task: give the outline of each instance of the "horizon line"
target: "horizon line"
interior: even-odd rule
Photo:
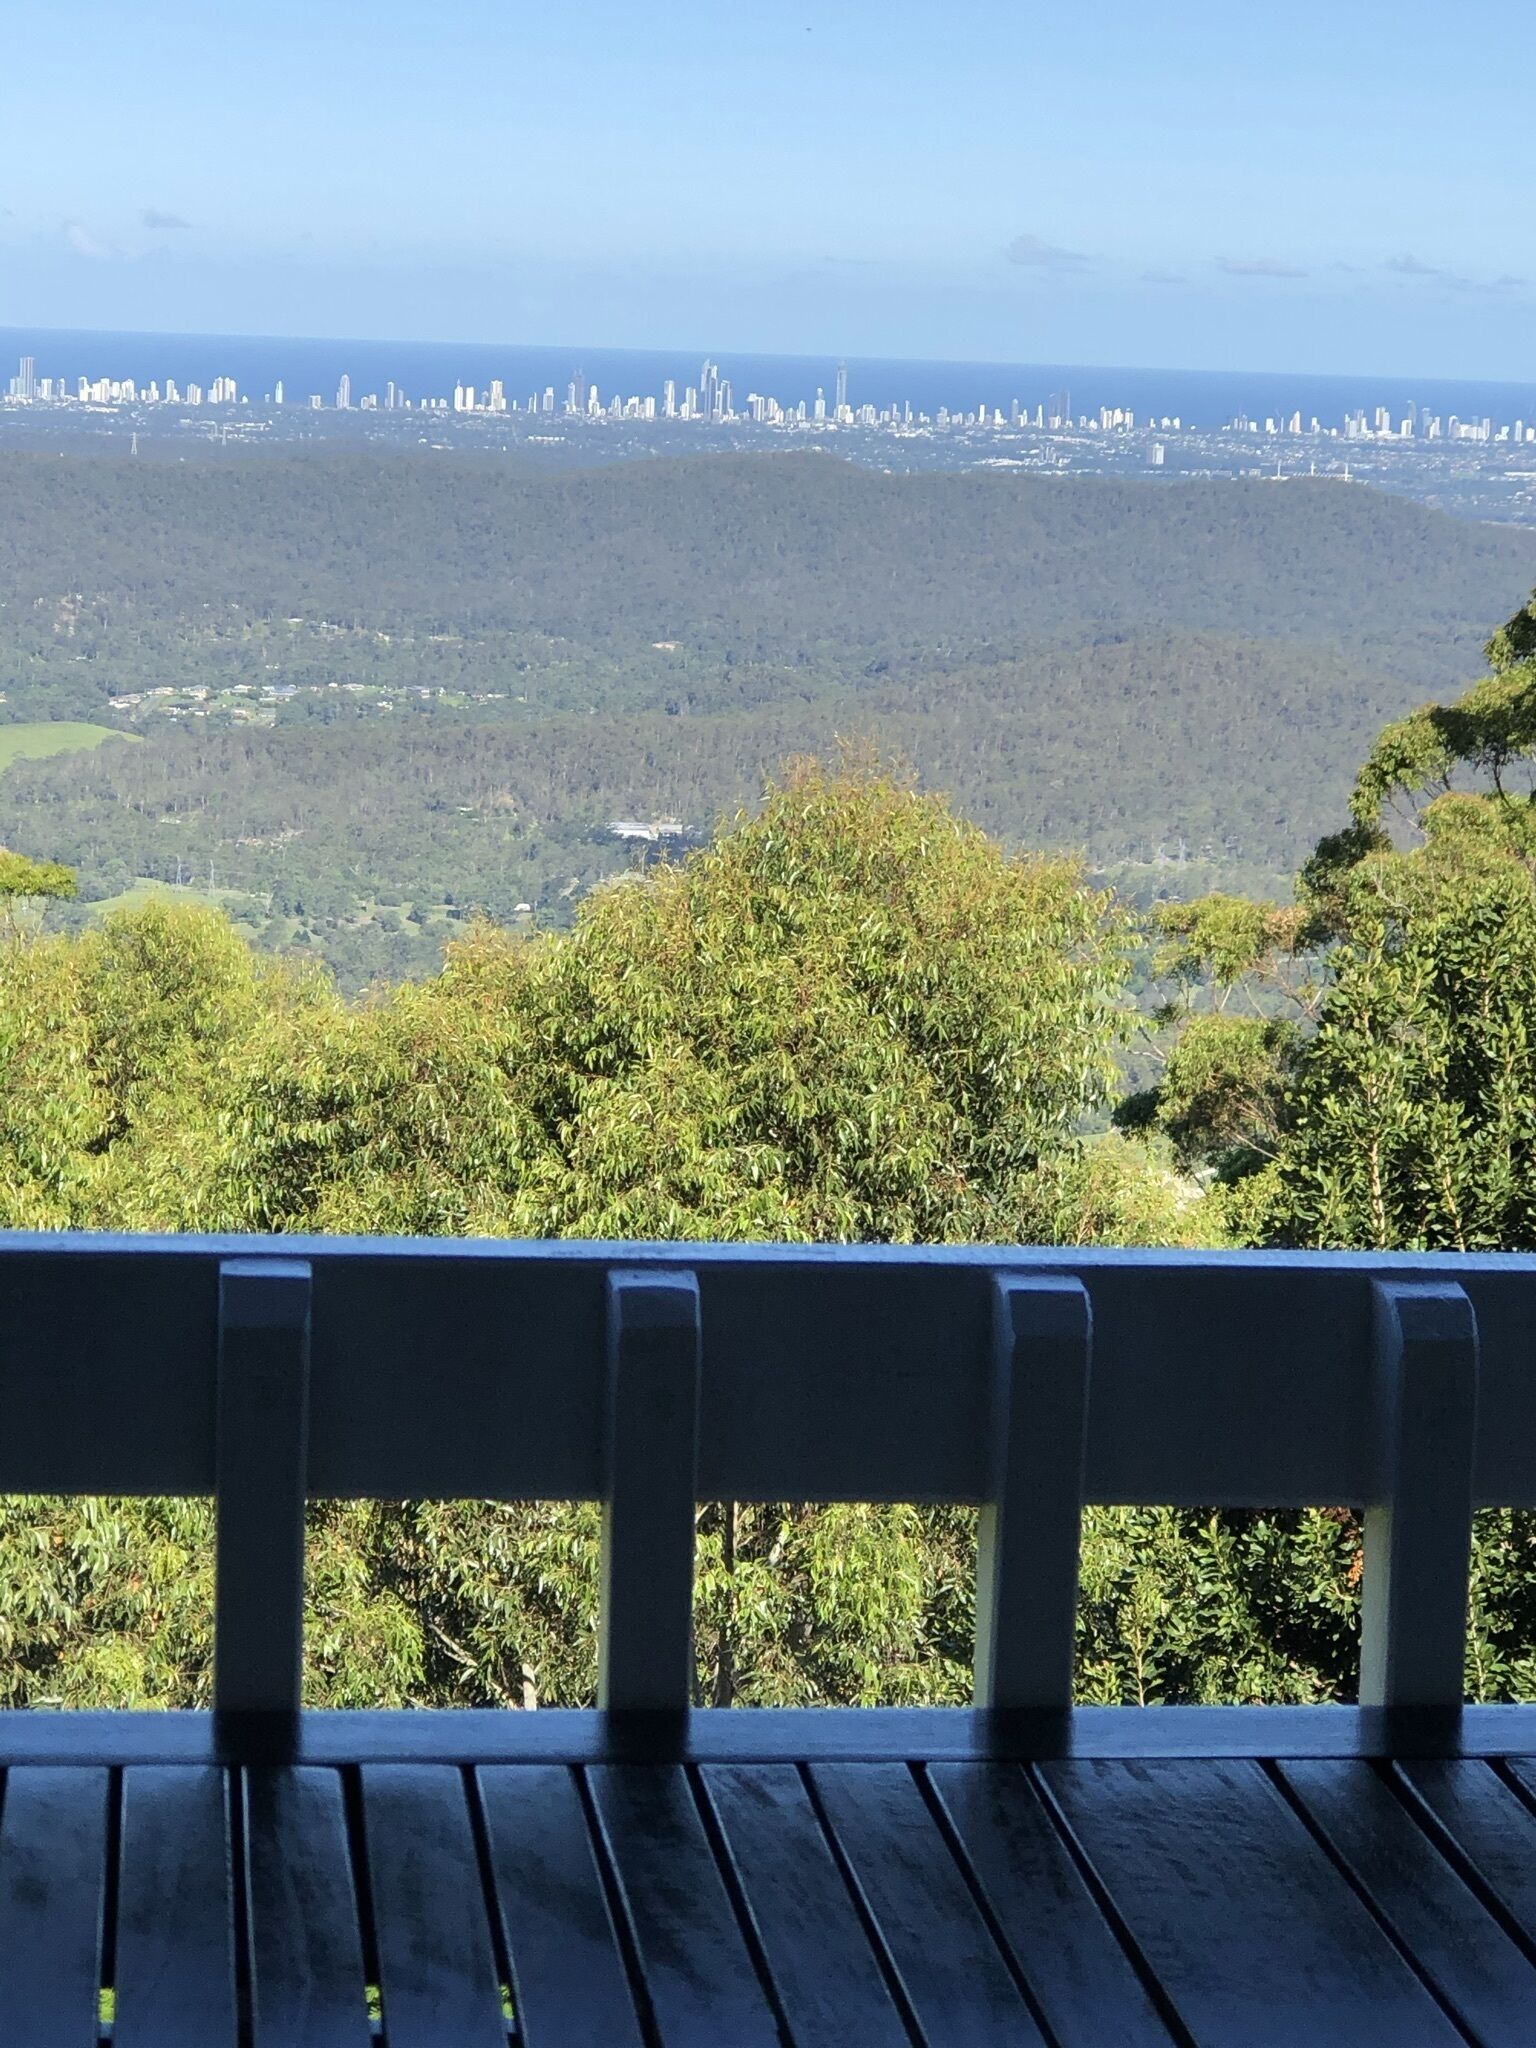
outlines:
[[[148,341],[265,343],[304,346],[522,352],[571,355],[722,359],[730,355],[790,363],[833,363],[951,368],[1232,378],[1314,379],[1336,381],[1371,379],[1382,384],[1471,384],[1514,391],[1536,389],[1536,375],[1524,380],[1459,373],[1279,369],[1251,367],[1212,369],[1183,364],[1037,361],[994,357],[859,354],[830,351],[789,352],[753,347],[724,347],[718,344],[644,345],[457,339],[445,341],[385,336],[297,334],[229,329],[55,326],[34,322],[0,324],[0,336],[95,336]]]

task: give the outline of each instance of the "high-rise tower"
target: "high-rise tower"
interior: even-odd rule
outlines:
[[[837,366],[835,386],[835,412],[839,416],[848,404],[848,379],[846,363],[840,361]]]

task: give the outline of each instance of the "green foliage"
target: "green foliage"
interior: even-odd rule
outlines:
[[[1191,901],[1159,904],[1152,913],[1151,928],[1158,941],[1151,962],[1152,975],[1173,981],[1182,991],[1211,986],[1222,998],[1247,976],[1274,971],[1280,955],[1293,951],[1301,923],[1296,911],[1216,891]]]
[[[1190,1018],[1168,1055],[1162,1081],[1156,1089],[1128,1099],[1115,1113],[1123,1129],[1159,1130],[1170,1139],[1177,1164],[1186,1172],[1208,1167],[1222,1182],[1242,1179],[1275,1156],[1289,1113],[1285,1091],[1301,1040],[1300,1027],[1290,1019],[1209,1013]]]
[[[1292,1049],[1282,1122],[1285,1140],[1229,1210],[1234,1227],[1254,1241],[1387,1248],[1516,1249],[1536,1243],[1536,1098],[1531,1079],[1536,1012],[1536,801],[1512,785],[1512,770],[1536,756],[1536,668],[1523,651],[1532,624],[1529,606],[1489,643],[1496,670],[1448,706],[1431,705],[1384,732],[1356,779],[1353,827],[1323,843],[1300,879],[1309,932],[1328,941],[1327,984],[1315,1031]]]
[[[1536,658],[1536,593],[1492,636],[1484,648],[1485,658],[1491,670],[1498,674]]]
[[[1085,1514],[1078,1638],[1077,1696],[1086,1703],[1110,1704],[1311,1702],[1350,1696],[1356,1684],[1361,1532],[1357,1519],[1339,1510],[1238,1514],[1194,1510],[1097,1508]]]
[[[1081,1157],[1074,1130],[1112,1081],[1124,947],[1106,896],[1087,889],[1073,863],[1009,856],[940,803],[875,773],[803,765],[702,854],[589,898],[569,936],[527,940],[483,929],[455,948],[436,982],[264,1035],[238,1079],[228,1142],[205,1214],[218,1226],[480,1232],[642,1238],[947,1239],[1036,1236]]]
[[[1330,960],[1331,984],[1318,1029],[1301,1050],[1288,1107],[1290,1133],[1280,1155],[1249,1193],[1245,1227],[1265,1241],[1390,1249],[1523,1249],[1536,1244],[1536,1099],[1531,1082],[1536,1020],[1536,907],[1529,875],[1514,871],[1393,916],[1385,905],[1369,922],[1362,914]]]
[[[63,939],[26,936],[13,930],[0,935],[0,1179],[8,1228],[63,1228],[79,1222],[85,1214],[95,1152],[103,1131],[105,1107],[90,1068],[90,1028],[84,1009],[80,950]]]
[[[8,849],[0,848],[0,899],[57,899],[73,897],[76,893],[76,880],[72,871],[59,863],[33,860]]]

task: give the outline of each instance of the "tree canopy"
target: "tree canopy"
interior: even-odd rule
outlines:
[[[1536,802],[1530,773],[1536,750],[1536,613],[1527,604],[1487,644],[1490,672],[1449,705],[1430,704],[1384,729],[1356,775],[1347,827],[1323,839],[1299,877],[1295,908],[1193,906],[1164,918],[1181,926],[1183,955],[1153,961],[1166,974],[1207,977],[1216,999],[1179,1020],[1159,1084],[1121,1112],[1128,1127],[1165,1130],[1187,1164],[1228,1183],[1227,1222],[1246,1242],[1407,1249],[1517,1249],[1536,1245]],[[1240,989],[1251,1014],[1217,1016]]]

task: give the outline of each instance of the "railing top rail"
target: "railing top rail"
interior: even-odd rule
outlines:
[[[213,1487],[218,1269],[223,1258],[309,1260],[314,1276],[308,1476],[312,1496],[598,1498],[604,1484],[605,1276],[618,1266],[696,1272],[703,1327],[697,1462],[700,1498],[982,1501],[990,1485],[991,1274],[1079,1275],[1092,1298],[1094,1356],[1084,1484],[1090,1502],[1273,1506],[1363,1502],[1375,1487],[1379,1457],[1372,1333],[1372,1281],[1456,1284],[1475,1309],[1482,1365],[1473,1483],[1482,1502],[1536,1506],[1536,1257],[860,1246],[644,1245],[229,1237],[0,1236],[0,1491],[208,1493]]]
[[[355,1259],[599,1267],[658,1265],[691,1268],[742,1264],[840,1269],[891,1266],[970,1270],[1003,1267],[1075,1272],[1099,1269],[1172,1271],[1350,1273],[1369,1276],[1460,1280],[1480,1274],[1536,1274],[1536,1252],[1454,1252],[1366,1250],[1226,1249],[1092,1245],[1082,1247],[991,1244],[813,1243],[726,1241],[406,1237],[286,1234],[186,1234],[0,1231],[0,1261],[14,1254],[57,1260],[147,1258],[193,1263],[230,1258],[273,1256],[337,1262]]]

